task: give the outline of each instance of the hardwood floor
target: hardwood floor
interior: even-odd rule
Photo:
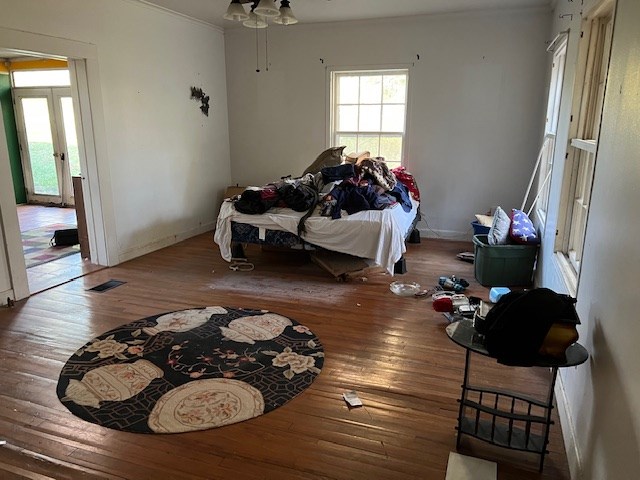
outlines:
[[[59,224],[76,225],[76,213],[73,207],[70,208],[52,207],[40,205],[17,205],[18,219],[21,231],[25,231],[34,229],[53,224]]]
[[[455,429],[465,352],[446,337],[444,317],[433,310],[429,298],[398,297],[389,291],[390,276],[371,277],[367,282],[338,283],[303,254],[263,252],[253,245],[245,250],[256,268],[249,272],[231,271],[222,259],[209,233],[112,268],[97,271],[0,310],[0,438],[8,442],[0,451],[0,478],[257,479],[444,479],[449,451],[455,451]],[[312,329],[322,341],[326,356],[323,371],[309,389],[277,410],[248,421],[206,431],[166,435],[134,434],[107,429],[76,418],[57,399],[55,389],[60,369],[73,352],[95,336],[117,326],[159,312],[206,305],[222,305],[265,309],[291,317]],[[569,473],[556,413],[544,473],[537,473],[537,455],[503,450],[466,437],[459,452],[497,461],[499,480],[569,479]],[[456,260],[455,253],[472,249],[469,243],[423,240],[421,244],[408,244],[406,278],[428,288],[436,284],[439,276],[455,274],[472,282],[467,294],[488,298],[488,290],[473,281],[473,265]],[[478,356],[477,380],[505,387],[515,385],[538,396],[543,394],[547,370],[504,367]],[[342,392],[356,390],[365,406],[350,410],[341,397]],[[112,278],[126,283],[102,294],[86,290]]]
[[[90,272],[98,270],[104,267],[93,264],[81,257],[80,252],[63,258],[29,268],[27,270],[28,283],[31,294],[37,293],[61,284]],[[20,228],[21,232],[56,224],[77,225],[75,208],[63,208],[38,205],[18,205],[17,209]]]

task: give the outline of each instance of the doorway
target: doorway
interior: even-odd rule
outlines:
[[[29,294],[37,293],[104,267],[91,263],[82,190],[81,157],[82,153],[78,140],[75,112],[81,111],[74,103],[70,71],[65,60],[47,60],[34,56],[22,57],[18,54],[5,60],[11,79],[11,103],[13,107],[15,128],[14,133],[20,148],[12,161],[20,164],[22,173],[17,181],[26,194],[19,200],[16,194],[16,210],[28,289]],[[82,254],[80,245],[55,246],[51,243],[55,230],[74,229],[85,232]],[[14,188],[17,180],[14,175]]]
[[[74,205],[74,195],[72,185],[72,176],[79,176],[81,172],[77,137],[76,133],[73,101],[70,87],[32,88],[13,88],[17,127],[20,139],[22,163],[28,204],[38,203],[61,206]]]

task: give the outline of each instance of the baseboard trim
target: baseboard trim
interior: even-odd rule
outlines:
[[[571,480],[580,480],[583,478],[582,471],[582,463],[576,440],[576,435],[574,423],[569,408],[562,376],[558,375],[554,390],[556,399],[556,403],[560,420],[560,424],[562,431],[565,449]]]
[[[155,251],[175,244],[192,237],[211,231],[216,227],[214,222],[202,225],[199,227],[174,235],[168,236],[150,243],[123,251],[118,254],[118,263],[122,263]],[[212,249],[213,247],[213,238],[212,240]]]
[[[468,242],[472,241],[469,233],[465,232],[446,230],[433,230],[428,228],[422,227],[417,227],[418,231],[419,231],[422,238],[437,238],[445,240],[470,241]]]

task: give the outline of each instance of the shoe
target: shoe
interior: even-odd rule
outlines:
[[[456,255],[457,258],[463,261],[469,262],[470,263],[474,263],[475,255],[473,252],[461,252]]]

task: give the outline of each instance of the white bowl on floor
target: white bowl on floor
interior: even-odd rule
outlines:
[[[390,290],[395,294],[401,296],[412,296],[419,292],[421,288],[419,284],[413,282],[395,281],[390,284]]]

